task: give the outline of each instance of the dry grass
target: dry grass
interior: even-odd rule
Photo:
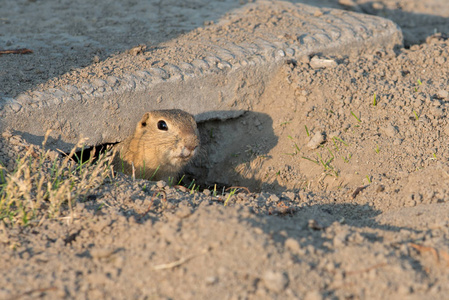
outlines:
[[[37,147],[30,146],[25,155],[17,159],[14,171],[10,172],[0,165],[0,220],[10,226],[26,226],[37,224],[45,218],[53,218],[72,213],[72,209],[77,200],[81,200],[89,195],[89,193],[100,186],[106,178],[113,176],[111,165],[112,157],[112,151],[108,151],[100,156],[96,162],[93,158],[78,165],[74,160],[76,150],[81,148],[86,140],[81,140],[66,157],[61,157],[51,150],[46,151]],[[45,146],[46,136],[43,146]]]

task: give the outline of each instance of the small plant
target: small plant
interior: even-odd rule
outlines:
[[[326,163],[324,163],[322,158],[320,154],[318,153],[317,155],[319,159],[319,161],[326,171],[328,169],[327,165],[327,161]]]
[[[192,185],[194,188],[195,184],[195,180],[194,178],[190,184],[189,184],[188,188],[189,190],[192,189]]]
[[[323,171],[328,175],[338,177],[338,173],[330,164],[335,158],[335,157],[332,152],[328,147],[326,147],[330,155],[330,158],[327,160],[325,162],[320,153],[317,153],[317,160],[314,160],[304,156],[301,157],[315,164],[320,165],[323,167]]]
[[[371,179],[369,175],[366,175],[367,180],[370,185],[372,183]]]
[[[339,150],[339,148],[336,142],[336,141],[335,137],[332,137],[332,140],[336,149],[337,153]]]
[[[302,157],[302,158],[307,160],[318,165],[319,165],[319,162],[311,159],[307,157],[303,156]]]
[[[306,132],[308,138],[310,135],[310,134],[307,126],[305,125],[304,124]]]
[[[415,116],[416,120],[419,120],[419,117],[416,111],[414,109],[413,112]]]
[[[319,159],[319,161],[323,167],[326,174],[338,177],[338,172],[329,164],[334,160],[334,156],[332,153],[328,147],[328,150],[331,156],[325,163],[319,153],[317,154]]]
[[[345,146],[349,146],[349,144],[347,143],[339,137],[336,136],[332,138],[336,140],[337,140],[344,144]]]
[[[0,184],[4,184],[6,182],[5,175],[6,172],[3,170],[5,170],[3,165],[0,161]]]
[[[193,194],[195,191],[196,184],[193,184],[192,188],[191,186],[190,194]],[[197,188],[199,189],[199,185]]]
[[[328,160],[328,164],[333,161],[335,157],[334,156],[334,155],[331,150],[327,147],[326,147],[328,151],[331,156],[332,157]]]
[[[140,171],[141,173],[141,178],[145,178],[146,169],[145,165],[146,167],[146,163],[144,159],[143,161],[143,166],[142,166]]]
[[[373,104],[373,106],[376,106],[377,104],[376,93],[374,93]]]
[[[342,156],[342,158],[345,163],[349,163],[349,159],[350,160],[352,156],[351,152],[348,156],[349,157],[346,157]]]
[[[294,142],[294,146],[295,150],[294,153],[285,153],[288,155],[296,155],[301,151],[299,147],[296,142]],[[293,140],[293,136],[292,138],[289,134],[287,137],[292,140]]]
[[[233,188],[235,189],[232,189],[224,203],[224,206],[227,206],[229,201],[234,194],[236,193],[237,189],[238,188]]]
[[[422,85],[422,83],[420,79],[417,79],[417,81],[418,85]],[[418,88],[416,87],[414,89],[416,93],[418,90]]]
[[[185,174],[183,174],[183,175],[179,180],[177,184],[177,185],[181,185],[182,182],[185,176]]]
[[[153,173],[149,180],[149,181],[153,181],[152,180],[157,173],[160,167],[159,165]]]
[[[380,152],[380,149],[378,145],[376,145],[375,152],[378,153]]]
[[[85,140],[81,140],[65,158],[59,157],[49,150],[45,151],[30,146],[25,154],[17,159],[15,169],[8,173],[4,167],[0,165],[0,220],[12,225],[27,226],[36,223],[45,218],[53,218],[68,212],[72,214],[72,208],[76,201],[88,196],[91,191],[99,187],[105,179],[113,177],[111,164],[113,156],[110,150],[102,154],[95,161],[93,153],[87,161],[77,165],[74,160],[76,150],[82,147]],[[44,138],[43,149],[49,135],[49,131]]]
[[[358,118],[360,117],[358,117],[351,111],[350,110],[351,113],[358,122],[361,123],[362,121]]]
[[[217,184],[214,184],[213,196],[216,197],[217,195]]]

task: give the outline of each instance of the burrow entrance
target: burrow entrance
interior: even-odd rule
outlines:
[[[239,117],[232,119],[206,121],[198,124],[201,140],[201,151],[194,161],[186,167],[184,174],[179,174],[183,179],[183,185],[189,186],[194,181],[200,190],[235,186],[242,186],[247,188],[252,192],[278,192],[286,190],[311,188],[313,184],[318,188],[335,181],[323,166],[317,165],[316,154],[304,154],[308,151],[305,146],[310,138],[304,128],[308,117],[304,108],[305,104],[298,101],[297,87],[285,80],[290,66],[286,65],[275,75],[254,107],[252,111],[246,111]],[[92,148],[77,152],[77,157],[83,156],[84,160],[89,158]],[[113,144],[98,145],[95,150],[96,155]],[[329,160],[327,150],[319,149],[322,159]],[[309,135],[320,129],[315,126],[309,125]],[[310,156],[310,160],[302,158]]]
[[[370,163],[360,163],[370,157],[363,148],[374,150],[378,145],[376,140],[366,140],[361,148],[357,141],[360,137],[369,134],[370,128],[362,128],[356,114],[352,115],[344,110],[344,99],[336,102],[335,87],[326,87],[326,83],[310,84],[305,75],[295,71],[295,66],[286,63],[273,77],[257,102],[253,104],[252,110],[244,112],[241,116],[233,119],[204,121],[198,124],[201,137],[201,152],[185,170],[184,185],[194,180],[201,190],[205,188],[239,186],[247,187],[251,192],[281,192],[287,190],[323,191],[330,189],[345,187],[357,187],[369,183],[375,171],[366,168]],[[321,135],[323,139],[314,146],[309,143],[316,135]],[[392,143],[386,140],[385,148]]]

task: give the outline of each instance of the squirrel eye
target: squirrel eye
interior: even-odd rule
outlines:
[[[158,120],[157,126],[159,130],[168,131],[168,127],[165,121],[161,120],[159,122]]]

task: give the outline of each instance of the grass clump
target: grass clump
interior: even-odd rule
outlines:
[[[91,191],[99,187],[105,179],[113,175],[111,166],[112,156],[112,150],[102,154],[98,159],[94,159],[92,154],[90,159],[79,164],[74,161],[76,149],[82,148],[85,140],[81,140],[66,157],[61,157],[52,151],[30,146],[25,154],[16,160],[15,169],[9,172],[0,164],[0,221],[12,226],[27,226],[38,223],[46,218],[54,218],[65,215],[73,215],[72,206],[78,201],[88,196]],[[44,147],[49,133],[47,133],[43,145]]]

